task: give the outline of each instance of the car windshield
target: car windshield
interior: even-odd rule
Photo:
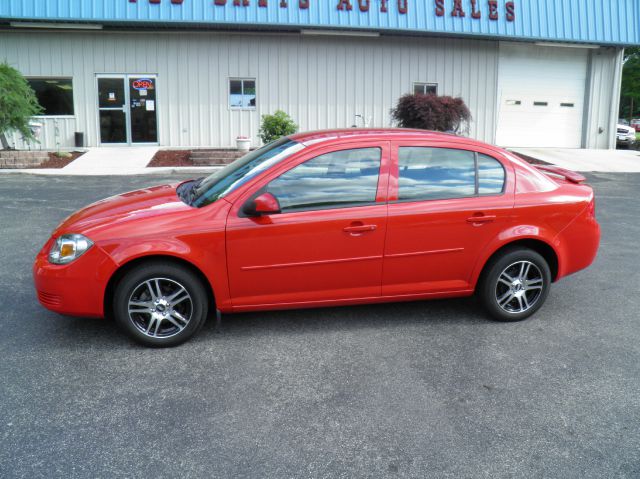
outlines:
[[[223,197],[278,162],[303,149],[304,145],[285,137],[264,146],[248,154],[199,182],[195,187],[191,205],[197,207],[205,206]]]

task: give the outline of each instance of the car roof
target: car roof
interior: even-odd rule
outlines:
[[[339,140],[354,140],[358,139],[369,140],[403,140],[442,141],[495,149],[496,147],[483,142],[464,137],[451,133],[447,133],[417,129],[391,128],[350,128],[346,129],[321,130],[299,133],[289,136],[290,139],[306,145]]]

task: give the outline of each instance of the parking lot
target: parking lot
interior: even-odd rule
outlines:
[[[227,315],[218,334],[211,320],[197,337],[179,348],[156,350],[136,346],[110,321],[61,317],[39,306],[32,284],[31,267],[34,256],[53,229],[66,215],[90,202],[119,192],[181,179],[157,176],[81,178],[14,174],[0,176],[1,226],[0,310],[3,333],[0,337],[0,477],[479,477],[640,477],[640,174],[589,174],[597,195],[597,215],[603,229],[601,250],[594,266],[554,285],[546,306],[530,320],[506,325],[489,321],[473,299]]]

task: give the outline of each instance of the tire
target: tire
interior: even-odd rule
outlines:
[[[113,300],[113,308],[115,320],[132,339],[144,345],[154,347],[167,347],[179,345],[193,336],[204,324],[208,311],[208,299],[206,289],[200,280],[188,269],[172,263],[150,262],[142,265],[128,272],[117,285]]]
[[[551,282],[551,274],[549,266],[544,258],[535,251],[524,248],[508,249],[487,264],[478,288],[478,296],[490,315],[496,320],[506,322],[522,320],[531,316],[542,307],[549,293]]]

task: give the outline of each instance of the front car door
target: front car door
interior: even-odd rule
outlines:
[[[358,143],[357,144],[318,148],[312,152],[304,151],[280,170],[264,178],[235,201],[228,218],[226,236],[229,284],[234,309],[316,303],[323,304],[339,301],[379,297],[381,293],[382,265],[387,216],[386,198],[390,150],[389,142]],[[262,192],[269,192],[278,199],[281,209],[279,214],[248,218],[241,213],[245,203]]]
[[[382,292],[382,296],[418,295],[471,290],[472,274],[479,255],[499,233],[511,219],[514,201],[515,184],[512,170],[504,163],[492,156],[492,152],[481,147],[411,142],[393,144],[389,196],[389,212]]]

